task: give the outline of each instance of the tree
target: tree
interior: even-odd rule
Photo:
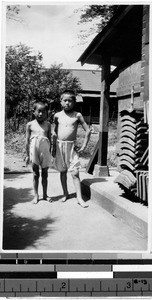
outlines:
[[[6,18],[12,20],[20,22],[23,22],[22,18],[20,16],[20,5],[7,5],[6,8]],[[27,5],[28,8],[31,8],[29,7],[31,6]]]
[[[10,108],[7,111],[7,116],[10,117],[17,115],[17,116],[21,115],[25,117],[29,115],[31,99],[35,99],[35,91],[38,86],[39,79],[40,75],[40,71],[42,67],[42,57],[41,52],[35,55],[31,53],[31,48],[22,44],[15,46],[8,46],[6,50],[6,108]]]
[[[33,102],[39,100],[48,102],[48,104],[53,103],[59,104],[60,93],[67,88],[72,89],[76,92],[80,87],[79,80],[75,77],[73,77],[71,72],[67,70],[62,69],[62,64],[58,65],[55,64],[51,65],[50,69],[45,69],[42,63],[43,58],[41,53],[39,51],[36,55],[31,48],[22,44],[14,46],[8,46],[6,49],[6,78],[5,82],[6,90],[6,116],[8,119],[13,117],[15,126],[16,128],[16,122],[19,122],[23,118],[31,119]],[[57,107],[55,104],[54,106],[55,110]]]
[[[120,5],[90,5],[86,6],[82,7],[84,8],[79,9],[80,14],[81,13],[79,22],[78,23],[79,25],[82,24],[88,23],[89,25],[89,29],[81,30],[79,37],[82,40],[80,41],[86,42],[89,36],[93,34],[98,33],[106,26],[108,22],[112,17],[115,13]],[[78,11],[79,10],[75,10],[76,14]]]

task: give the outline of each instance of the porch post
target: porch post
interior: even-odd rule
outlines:
[[[97,163],[94,168],[94,173],[93,171],[94,176],[108,176],[109,174],[109,170],[107,164],[107,159],[108,139],[108,132],[109,112],[109,95],[110,87],[109,83],[110,73],[110,57],[103,54],[102,58],[102,62],[101,81],[101,88],[100,109],[100,119],[99,138],[98,159]]]

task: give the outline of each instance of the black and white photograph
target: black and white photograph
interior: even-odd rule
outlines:
[[[150,5],[141,2],[134,4],[126,4],[102,2],[38,2],[22,1],[12,2],[2,1],[2,66],[1,70],[2,84],[2,98],[1,109],[3,124],[1,138],[1,171],[3,175],[1,208],[2,224],[2,250],[7,252],[11,251],[44,252],[82,252],[125,253],[144,252],[148,251],[150,213],[149,212],[149,87],[149,43]]]

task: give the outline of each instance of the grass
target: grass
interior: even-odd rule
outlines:
[[[7,123],[6,122],[5,137],[5,154],[10,153],[16,156],[22,157],[23,159],[26,157],[25,144],[25,126],[23,125],[20,129],[15,132],[10,129],[9,128]],[[117,123],[116,121],[112,121],[110,122],[109,123],[108,144],[108,152],[107,163],[109,167],[116,167],[116,154],[117,132]],[[95,146],[98,140],[99,134],[99,125],[95,125],[93,126],[94,132],[91,134],[89,142],[86,149],[81,157],[85,160],[88,161],[93,154]],[[81,147],[85,134],[85,133],[81,126],[78,127],[77,138],[77,146]]]

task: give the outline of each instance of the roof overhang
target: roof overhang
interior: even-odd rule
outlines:
[[[93,40],[83,53],[78,60],[83,66],[85,63],[92,64],[102,65],[102,61],[105,54],[111,58],[111,65],[117,66],[125,60],[132,60],[136,61],[140,60],[141,54],[141,49],[142,27],[142,21],[143,5],[121,5],[117,12],[107,25]]]

